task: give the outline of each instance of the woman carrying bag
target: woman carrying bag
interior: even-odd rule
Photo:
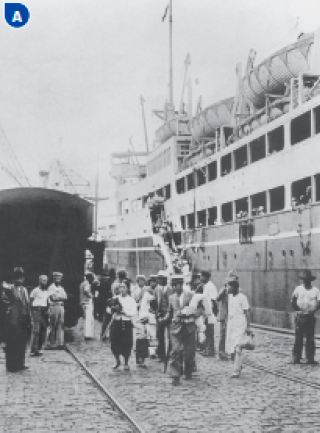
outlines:
[[[250,313],[249,304],[246,296],[240,291],[239,282],[239,278],[236,272],[230,272],[227,280],[229,297],[228,302],[228,313],[227,332],[226,351],[234,360],[234,370],[231,378],[238,378],[240,375],[242,367],[242,351],[249,342],[247,337],[250,333]]]

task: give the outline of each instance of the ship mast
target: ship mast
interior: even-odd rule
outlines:
[[[172,15],[172,0],[170,0],[169,3],[169,101],[172,107],[173,107],[174,103],[173,92],[173,60],[172,39],[172,24],[173,20]]]

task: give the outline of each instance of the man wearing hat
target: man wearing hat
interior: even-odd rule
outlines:
[[[49,286],[48,290],[49,308],[49,324],[47,344],[46,349],[62,349],[64,346],[64,302],[67,298],[67,295],[64,289],[61,285],[63,274],[59,272],[53,272],[53,283]]]
[[[23,286],[25,276],[22,268],[15,268],[13,274],[13,285],[9,284],[3,283],[3,300],[8,307],[7,313],[5,319],[6,364],[7,371],[14,372],[24,370],[28,368],[25,364],[25,355],[27,343],[29,338],[32,324],[32,318],[28,295],[26,288]]]
[[[118,294],[120,284],[127,278],[127,272],[124,270],[119,270],[117,274],[117,278],[112,284],[111,288],[113,296],[117,296],[119,293]]]
[[[103,341],[109,337],[106,335],[107,328],[111,320],[112,316],[111,310],[108,307],[108,303],[113,296],[111,287],[116,278],[115,269],[111,268],[108,273],[108,278],[104,278],[100,286],[102,295],[101,298],[103,306],[103,317],[100,334],[100,339]]]
[[[193,370],[195,365],[195,351],[196,347],[195,340],[196,329],[195,320],[195,315],[192,311],[190,314],[186,310],[193,296],[193,292],[185,292],[183,289],[183,275],[172,276],[172,284],[174,292],[170,297],[169,300],[168,312],[164,318],[159,319],[159,321],[166,324],[171,322],[170,329],[172,348],[169,364],[172,378],[173,378],[172,385],[180,385],[181,367],[180,351],[183,349],[183,353],[185,368],[185,373],[186,379],[191,379]]]
[[[155,296],[157,303],[157,314],[158,318],[163,318],[167,313],[169,302],[169,297],[173,293],[172,288],[167,286],[167,277],[165,271],[161,270],[158,272],[157,279],[158,284],[155,290]],[[160,321],[157,328],[158,348],[158,353],[159,361],[162,362],[164,361],[165,353],[165,325]]]
[[[204,344],[204,350],[200,353],[205,356],[215,356],[214,337],[214,325],[216,322],[217,304],[216,299],[217,301],[217,290],[215,286],[210,279],[212,274],[206,270],[201,270],[201,282],[203,285],[203,295],[207,297],[209,302],[212,307],[212,312],[213,314],[208,317],[207,321],[206,330],[205,335],[206,333],[206,340]]]
[[[302,281],[302,285],[297,286],[294,291],[292,297],[292,305],[295,311],[295,340],[293,350],[293,363],[298,364],[300,363],[302,352],[304,335],[306,335],[306,346],[305,350],[308,364],[318,364],[318,362],[314,360],[315,352],[314,330],[315,328],[315,313],[320,307],[320,293],[319,289],[313,286],[312,283],[316,278],[312,274],[310,270],[306,269],[300,273],[299,277]]]
[[[149,350],[150,358],[156,358],[156,351],[158,346],[157,331],[157,318],[156,303],[151,304],[151,300],[149,299],[148,303],[149,315],[149,319],[147,325],[147,330],[149,342]],[[155,301],[155,291],[157,284],[157,275],[154,274],[149,276],[149,283],[150,285],[148,291],[152,296]],[[142,307],[142,300],[141,302],[141,309]]]

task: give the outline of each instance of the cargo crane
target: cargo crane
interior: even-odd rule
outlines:
[[[0,158],[0,167],[15,183],[17,185],[21,187],[30,187],[31,185],[19,162],[18,158],[16,156],[14,151],[1,127],[0,128],[0,151],[3,155],[3,158]]]
[[[70,194],[76,195],[82,198],[88,198],[91,194],[91,187],[90,182],[85,179],[71,169],[62,164],[59,159],[54,159],[51,164],[49,171],[40,171],[40,176],[43,180],[42,181],[42,188],[54,189],[69,193]]]

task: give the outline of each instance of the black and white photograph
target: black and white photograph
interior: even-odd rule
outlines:
[[[1,2],[0,51],[0,433],[320,433],[320,0],[24,0]]]

